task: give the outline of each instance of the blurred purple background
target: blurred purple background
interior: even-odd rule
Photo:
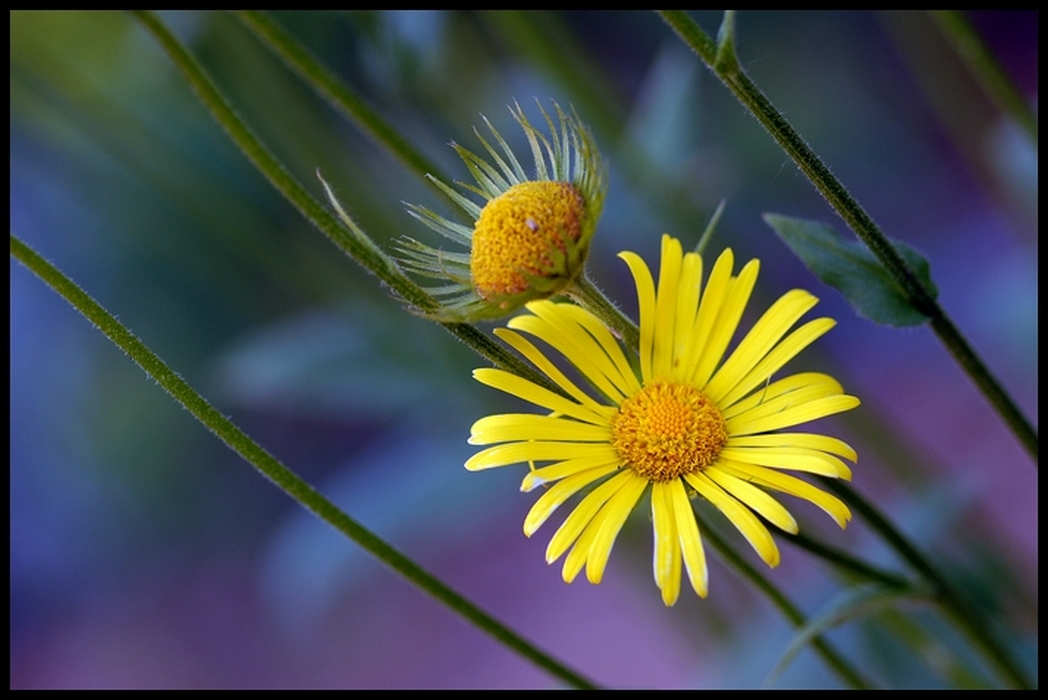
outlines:
[[[520,527],[534,496],[518,493],[522,467],[471,474],[462,469],[471,422],[515,404],[469,379],[481,360],[438,327],[411,315],[286,204],[232,147],[149,36],[124,14],[15,12],[11,16],[11,230],[76,280],[222,411],[354,517],[494,615],[600,685],[628,687],[750,687],[760,685],[792,637],[782,617],[715,560],[706,601],[684,594],[674,609],[663,608],[651,576],[651,525],[642,508],[617,541],[604,583],[565,585],[542,557],[555,522],[527,540]],[[413,588],[295,504],[216,440],[41,281],[11,261],[11,687],[556,687],[554,680]],[[928,328],[888,329],[858,319],[835,291],[819,283],[760,220],[768,211],[844,226],[766,134],[653,13],[500,14],[395,12],[276,16],[452,177],[468,177],[447,141],[478,147],[470,129],[483,113],[519,148],[523,139],[504,108],[516,98],[534,115],[532,97],[575,105],[611,166],[611,188],[591,256],[591,274],[627,309],[635,302],[618,250],[634,249],[654,265],[664,230],[693,246],[719,200],[729,204],[710,251],[731,245],[740,259],[762,258],[761,274],[747,319],[794,285],[811,289],[840,325],[788,368],[829,371],[864,402],[861,409],[817,425],[859,449],[854,484],[1005,622],[1019,654],[1032,659],[1037,643],[1037,475],[1032,462]],[[1035,424],[1037,420],[1037,148],[988,102],[923,13],[741,13],[737,42],[745,69],[888,233],[927,255],[942,304]],[[401,234],[428,235],[403,209],[402,199],[452,212],[405,169],[336,115],[227,14],[164,14],[263,139],[318,197],[317,167],[360,223],[384,245]],[[874,624],[845,627],[829,635],[862,669],[883,684],[934,688],[944,683]],[[969,15],[1031,103],[1037,100],[1037,12],[982,12]],[[769,576],[814,615],[842,589],[824,563],[783,542],[783,564]],[[815,508],[790,502],[805,531],[891,568],[904,569],[858,519],[843,534]],[[806,651],[776,685],[835,688],[837,681]],[[915,606],[913,618],[938,632],[937,618]],[[720,16],[695,15],[714,34]],[[948,634],[946,652],[967,659]]]

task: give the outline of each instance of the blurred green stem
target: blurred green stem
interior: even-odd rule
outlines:
[[[296,40],[266,13],[255,11],[234,11],[235,16],[284,62],[290,68],[327,100],[330,104],[356,124],[361,131],[369,135],[416,173],[436,191],[441,192],[425,175],[430,174],[444,182],[451,182],[432,162],[416,149],[345,83],[305,47]]]
[[[566,683],[579,688],[593,688],[592,683],[544,653],[504,625],[477,608],[473,604],[352,519],[228,420],[142,342],[74,282],[12,234],[11,239],[11,254],[67,301],[135,362],[182,406],[221,440],[291,497],[389,567],[488,634]]]
[[[801,627],[807,624],[804,616],[795,605],[764,576],[750,565],[729,546],[702,520],[696,511],[696,517],[700,523],[700,528],[728,565],[735,569],[740,576],[755,585],[783,614],[794,626]],[[608,326],[621,335],[628,348],[639,348],[639,330],[636,324],[608,299],[587,279],[583,277],[567,292],[581,305],[595,313]],[[901,579],[878,571],[850,557],[838,556],[828,548],[815,546],[803,541],[799,541],[800,546],[805,546],[814,554],[845,570],[892,585],[909,585]],[[869,683],[821,638],[816,638],[811,644],[824,659],[849,685],[858,688],[870,687]],[[593,310],[595,305],[600,313]]]
[[[988,621],[949,586],[946,580],[908,540],[871,504],[845,483],[833,478],[822,478],[822,482],[859,513],[882,538],[906,561],[916,570],[932,589],[930,596],[984,655],[998,672],[1019,689],[1032,687],[1017,663],[1012,659],[1007,649],[998,639]],[[806,538],[782,533],[788,539],[840,569],[886,585],[910,587],[910,583],[894,575],[882,572],[851,557]],[[795,611],[777,601],[776,596],[781,596],[760,574],[750,568],[739,572],[768,595],[793,622]],[[634,336],[638,335],[637,326],[614,305],[609,302],[604,310],[610,315],[619,317],[608,322],[613,329],[623,329]],[[732,554],[722,552],[729,563],[748,567],[745,561]]]
[[[1002,111],[1007,114],[1024,129],[1036,148],[1038,140],[1037,118],[1023,94],[1011,80],[970,23],[961,12],[954,10],[930,11],[933,19],[973,74],[983,89]]]
[[[684,11],[658,11],[663,19],[733,93],[793,160],[833,208],[879,259],[916,309],[929,318],[933,329],[952,355],[983,393],[1036,462],[1038,453],[1037,434],[1029,421],[975,352],[942,308],[869,215],[750,79],[738,63],[734,48],[734,13],[726,13],[717,43]]]
[[[932,588],[931,599],[937,602],[952,622],[984,656],[995,670],[1017,688],[1028,689],[1034,687],[1009,652],[1009,647],[999,638],[990,622],[984,618],[977,608],[960,595],[927,559],[887,518],[846,484],[830,478],[822,478],[821,482],[849,505],[906,561],[919,573]]]
[[[840,551],[816,540],[800,533],[792,533],[777,529],[777,535],[799,547],[804,549],[834,565],[840,572],[845,573],[865,581],[874,582],[883,587],[903,589],[912,589],[913,585],[910,581],[896,574],[881,570],[858,559],[845,552]]]
[[[405,301],[423,311],[437,309],[439,303],[402,272],[394,260],[378,247],[360,227],[346,216],[344,226],[290,174],[239,117],[201,67],[184,46],[152,12],[132,12],[133,16],[149,30],[168,54],[208,110],[247,157],[281,194],[340,249],[391,288]],[[538,372],[479,330],[466,324],[442,323],[443,327],[492,363],[558,393],[563,391]]]
[[[766,596],[795,627],[801,628],[807,624],[807,620],[801,611],[763,575],[736,552],[735,548],[725,542],[697,511],[695,515],[703,536],[717,551],[721,558],[741,576],[752,584]],[[846,660],[821,637],[815,637],[811,642],[812,647],[837,674],[851,687],[859,689],[873,688],[872,683],[866,679]]]

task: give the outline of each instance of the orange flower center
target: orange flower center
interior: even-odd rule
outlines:
[[[585,211],[583,198],[576,188],[568,182],[544,181],[530,181],[513,186],[486,204],[477,220],[472,237],[470,264],[473,283],[480,297],[490,299],[526,291],[529,285],[528,277],[547,277],[557,274],[569,246],[579,240]]]
[[[718,407],[698,389],[690,385],[664,381],[656,381],[624,401],[612,423],[613,445],[628,468],[650,481],[663,482],[703,469],[715,461],[728,438],[724,419]]]

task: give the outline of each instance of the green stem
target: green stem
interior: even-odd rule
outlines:
[[[209,403],[130,331],[73,281],[12,234],[11,239],[11,254],[67,301],[122,350],[182,406],[221,440],[292,498],[409,581],[488,634],[566,683],[579,688],[594,688],[591,682],[546,654],[506,626],[490,616],[355,521],[244,433]]]
[[[296,40],[266,13],[255,11],[235,11],[234,15],[285,63],[291,69],[339,111],[379,144],[387,149],[437,191],[443,193],[425,175],[430,174],[444,182],[452,181],[440,172],[436,165],[415,148],[329,68]]]
[[[1004,641],[998,637],[992,626],[977,609],[958,593],[915,546],[881,513],[846,484],[835,479],[823,478],[822,483],[846,502],[908,562],[927,582],[932,588],[931,596],[942,608],[951,620],[981,652],[1000,675],[1018,688],[1027,689],[1033,687],[1017,662],[1012,658]]]
[[[380,249],[365,232],[347,216],[345,227],[291,175],[239,117],[203,69],[174,34],[152,13],[138,11],[132,13],[159,42],[212,115],[246,156],[283,196],[340,249],[391,288],[408,303],[424,311],[435,310],[440,304],[402,272],[394,260]],[[443,327],[493,364],[559,393],[563,391],[534,369],[487,336],[467,324],[441,323]]]
[[[958,11],[930,11],[932,17],[969,68],[983,89],[1004,113],[1012,117],[1026,132],[1036,147],[1038,139],[1037,118],[1026,99],[998,62],[967,19]]]
[[[825,478],[823,482],[856,510],[925,580],[933,590],[931,598],[941,605],[946,613],[982,652],[1001,675],[1020,688],[1031,687],[1025,675],[981,615],[956,594],[931,564],[901,534],[889,521],[850,487],[835,479]],[[788,539],[835,565],[863,576],[891,585],[911,586],[908,582],[894,575],[879,571],[849,556],[830,549],[807,538],[781,533]],[[603,310],[613,317],[609,322],[610,327],[636,330],[636,325],[609,301]],[[770,595],[774,593],[755,581],[761,589]]]
[[[777,588],[771,582],[744,559],[710,527],[696,511],[695,515],[704,539],[714,546],[720,556],[745,579],[765,594],[775,607],[797,628],[805,626],[807,622],[802,612]],[[866,679],[826,641],[820,636],[813,639],[811,643],[813,648],[840,677],[853,688],[862,689],[873,687],[872,683]]]
[[[627,348],[639,348],[639,328],[597,287],[583,271],[564,292],[581,306],[589,311],[599,318],[603,324],[617,333]]]
[[[833,548],[803,534],[795,534],[777,529],[777,535],[836,566],[840,570],[870,581],[874,581],[890,588],[913,589],[913,584],[902,576],[879,569],[864,562],[846,553]]]
[[[900,254],[868,214],[750,79],[737,62],[733,51],[723,51],[690,16],[681,11],[659,11],[662,18],[721,80],[779,144],[835,210],[879,259],[916,309],[930,318],[932,328],[956,360],[975,383],[1036,462],[1038,451],[1037,435],[1032,425],[982,361]],[[725,41],[721,48],[732,46],[731,16],[726,19]]]

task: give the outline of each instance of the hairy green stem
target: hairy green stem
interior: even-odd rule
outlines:
[[[444,193],[425,176],[429,174],[444,182],[451,181],[440,172],[437,166],[412,145],[329,68],[294,38],[267,14],[259,11],[235,11],[234,15],[290,68],[334,107],[417,174],[436,191]]]
[[[147,12],[133,12],[134,16],[150,31],[168,54],[208,110],[247,157],[281,194],[341,250],[388,286],[405,301],[424,312],[439,308],[439,303],[402,272],[394,260],[380,249],[365,232],[347,216],[345,227],[291,175],[240,118],[201,67],[180,41],[154,14]],[[468,324],[442,323],[443,327],[493,364],[559,393],[563,391],[538,372],[489,337]]]
[[[67,301],[138,365],[182,406],[215,435],[292,498],[372,555],[444,605],[508,647],[570,685],[581,688],[592,688],[592,683],[543,652],[509,628],[487,614],[351,518],[227,419],[130,331],[81,288],[22,241],[11,234],[11,254]]]
[[[1021,689],[1031,687],[1023,672],[997,637],[988,623],[947,585],[945,578],[920,554],[878,510],[847,485],[835,479],[825,478],[821,481],[855,509],[921,576],[933,590],[931,598],[941,605],[946,613],[982,652],[1003,677]],[[862,562],[803,537],[783,534],[787,538],[841,569],[894,586],[910,584],[897,576],[876,570]],[[605,310],[608,314],[619,317],[610,322],[611,328],[637,329],[636,325],[615,306],[609,302]],[[760,586],[767,594],[773,593]]]
[[[591,281],[584,271],[563,291],[578,304],[598,317],[604,325],[613,330],[627,347],[634,349],[639,347],[639,329],[630,319],[626,317],[616,305]]]
[[[932,329],[1002,418],[1036,462],[1038,453],[1037,434],[1031,424],[896,249],[864,209],[750,79],[739,65],[733,49],[732,15],[726,18],[722,33],[724,40],[718,46],[691,17],[682,11],[659,11],[663,19],[718,77],[786,152],[833,208],[882,263],[916,309],[931,320]]]

